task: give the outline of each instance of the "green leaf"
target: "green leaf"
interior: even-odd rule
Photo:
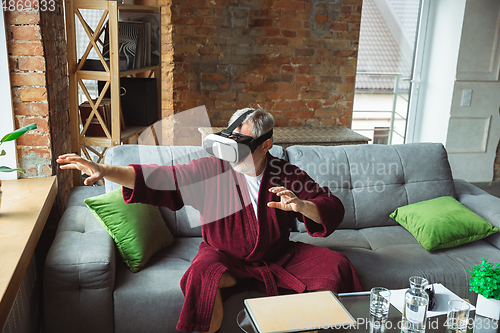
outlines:
[[[3,149],[0,153],[0,156],[2,156],[6,155],[5,149],[4,151]]]
[[[17,168],[13,169],[5,166],[0,166],[0,172],[8,172],[19,171],[23,173],[27,172],[24,170],[26,169],[21,168]]]
[[[500,291],[499,287],[500,283],[500,270],[499,263],[495,264],[488,262],[488,259],[482,258],[481,264],[477,265],[473,265],[471,269],[467,271],[471,273],[469,281],[470,290],[482,295],[487,298],[500,299]]]
[[[32,124],[26,126],[7,134],[0,140],[0,144],[1,143],[8,141],[11,141],[16,139],[25,133],[30,130],[36,129],[37,127],[36,123],[32,123]]]

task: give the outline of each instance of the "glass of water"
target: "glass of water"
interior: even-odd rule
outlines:
[[[456,332],[466,332],[468,324],[470,306],[467,302],[460,300],[450,300],[448,303],[447,322],[447,326],[449,330]]]
[[[370,326],[377,329],[385,327],[388,317],[389,310],[390,304],[390,297],[391,293],[388,289],[381,287],[375,287],[371,289],[370,298],[370,305],[369,320]]]

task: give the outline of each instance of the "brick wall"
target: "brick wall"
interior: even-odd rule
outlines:
[[[49,108],[47,94],[45,67],[45,59],[40,26],[40,14],[38,10],[6,11],[5,29],[6,29],[9,56],[10,74],[16,129],[36,121],[38,129],[27,133],[17,140],[18,164],[27,170],[26,174],[21,174],[21,177],[39,177],[52,175],[51,159],[52,155],[52,148],[49,125]]]
[[[16,128],[35,122],[37,123],[37,130],[29,132],[17,139],[18,164],[27,170],[26,174],[21,174],[21,178],[42,177],[53,175],[58,175],[59,192],[58,199],[59,212],[63,209],[69,189],[72,185],[71,173],[67,171],[62,172],[55,164],[55,157],[64,152],[70,151],[71,143],[69,120],[69,113],[66,45],[64,23],[64,13],[61,0],[57,0],[54,7],[49,7],[44,11],[34,8],[27,8],[20,10],[5,11],[5,26],[7,37],[12,94]]]
[[[72,172],[65,170],[61,170],[57,165],[55,159],[60,155],[71,151],[71,129],[69,116],[70,112],[69,95],[69,86],[67,64],[67,46],[66,42],[64,14],[63,0],[55,0],[54,11],[49,10],[41,12],[41,25],[44,49],[46,56],[46,82],[48,94],[48,99],[50,119],[50,128],[52,144],[52,158],[51,162],[52,170],[52,174],[57,175],[59,184],[59,190],[58,203],[63,208],[65,204],[68,193],[73,183]]]
[[[351,121],[362,0],[314,0],[310,1],[296,0],[159,0],[162,7],[163,86],[162,105],[164,117],[200,105],[206,105],[212,126],[225,126],[233,110],[245,107],[261,105],[274,115],[277,126],[327,126],[338,125],[350,127]],[[194,126],[189,130],[175,131],[175,144],[199,144],[200,135]]]

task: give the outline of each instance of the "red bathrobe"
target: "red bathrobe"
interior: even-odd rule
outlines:
[[[195,258],[181,280],[181,287],[185,299],[177,326],[179,331],[208,331],[217,289],[221,276],[226,271],[237,279],[253,278],[263,282],[268,295],[278,295],[278,287],[299,292],[320,289],[328,289],[335,293],[362,290],[361,284],[353,266],[343,254],[325,248],[289,240],[290,230],[297,216],[303,221],[309,235],[316,237],[327,237],[338,227],[344,217],[344,209],[340,200],[325,187],[321,187],[304,172],[290,163],[267,154],[266,165],[259,192],[256,217],[250,199],[245,178],[242,174],[235,172],[228,163],[213,157],[196,159],[185,165],[166,166],[148,165],[132,165],[136,173],[134,190],[123,188],[124,200],[128,203],[138,202],[167,207],[176,211],[186,204],[195,207],[201,215],[203,241]],[[320,225],[300,214],[267,207],[268,202],[281,200],[267,189],[275,186],[283,186],[293,191],[298,198],[311,201],[318,207],[321,218]]]

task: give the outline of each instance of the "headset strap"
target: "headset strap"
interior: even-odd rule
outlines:
[[[227,128],[221,131],[221,135],[225,137],[229,137],[237,127],[241,125],[247,116],[252,113],[256,111],[252,109],[244,113],[238,118]]]
[[[224,130],[221,131],[220,134],[225,137],[228,137],[233,134],[233,132],[237,127],[241,125],[247,116],[255,111],[254,109],[250,109],[250,110],[244,113],[233,122],[229,127]],[[273,133],[273,129],[271,129],[271,130],[256,139],[254,139],[250,142],[250,146],[252,153],[253,153],[258,146],[268,139],[272,137]]]
[[[273,129],[271,129],[271,130],[259,137],[259,138],[252,140],[251,145],[251,149],[252,153],[254,152],[257,147],[263,143],[263,142],[272,137],[273,133]]]

